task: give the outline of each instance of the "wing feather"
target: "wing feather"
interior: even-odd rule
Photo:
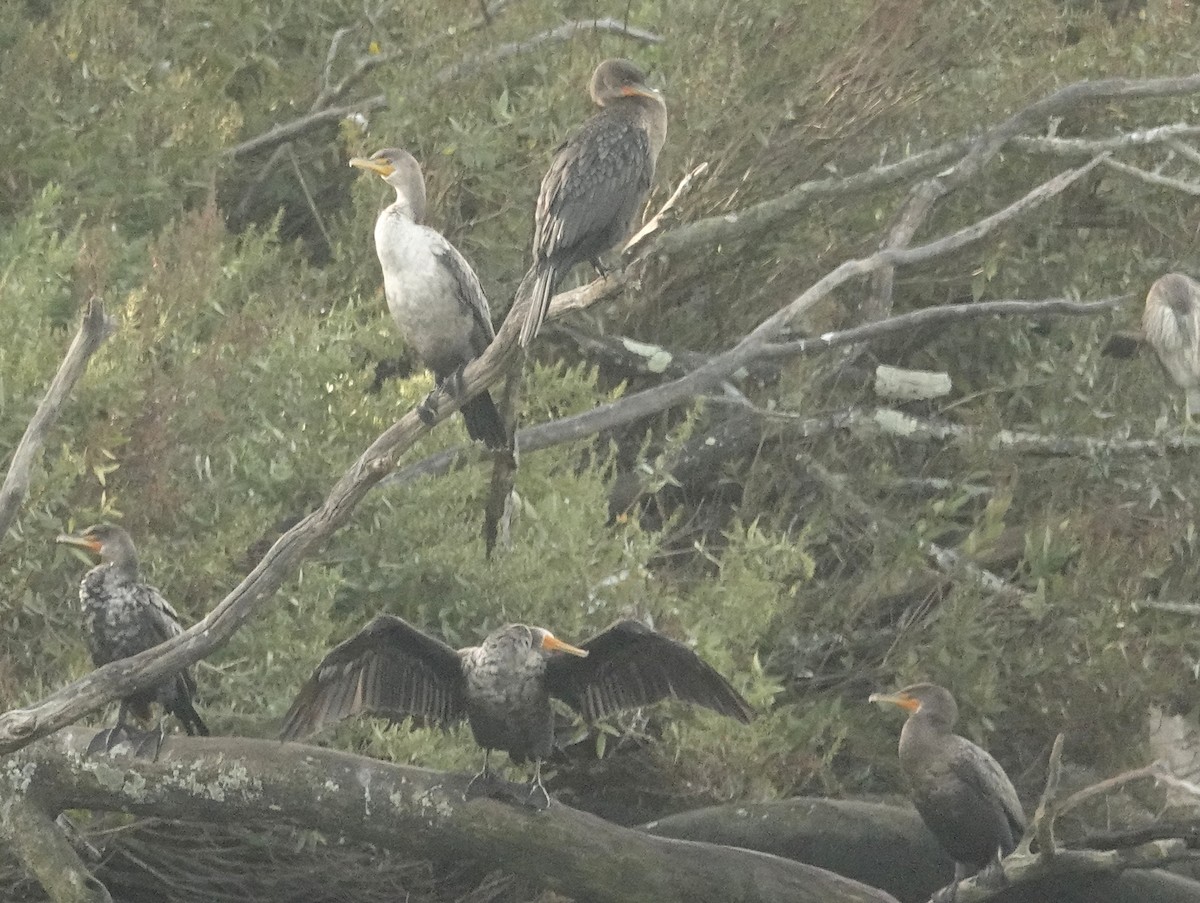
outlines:
[[[397,721],[413,715],[433,723],[446,724],[459,720],[466,712],[462,695],[462,674],[458,653],[447,645],[419,631],[398,617],[380,614],[359,632],[330,651],[301,689],[283,720],[281,739],[293,739],[316,732],[325,725],[357,714],[381,715]]]
[[[706,707],[747,724],[755,714],[750,706],[723,677],[688,647],[654,631],[638,621],[623,619],[582,645],[590,654],[585,658],[562,654],[553,655],[547,663],[546,680],[549,691],[592,721],[622,710],[649,704],[671,697]]]

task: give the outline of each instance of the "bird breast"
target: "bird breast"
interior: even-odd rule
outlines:
[[[468,302],[463,299],[453,274],[438,257],[454,251],[440,234],[411,220],[393,205],[382,213],[376,223],[375,236],[376,248],[384,278],[385,294],[389,310],[398,327],[425,364],[442,377],[475,357],[471,342],[474,325],[473,313]]]
[[[141,652],[157,643],[153,630],[147,623],[143,602],[136,586],[109,566],[101,565],[88,572],[81,583],[80,596],[83,611],[85,632],[94,664],[98,666]]]
[[[1160,302],[1153,305],[1148,304],[1143,319],[1143,328],[1148,340],[1171,378],[1181,389],[1200,385],[1200,308],[1190,307],[1178,312],[1168,304]]]
[[[464,669],[466,678],[466,695],[472,706],[499,712],[528,708],[536,705],[547,697],[544,685],[545,659],[538,653],[528,649],[523,651],[507,647],[477,647],[468,654]]]

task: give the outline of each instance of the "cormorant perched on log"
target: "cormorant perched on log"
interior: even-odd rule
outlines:
[[[177,614],[157,589],[140,581],[137,553],[129,535],[123,528],[109,524],[98,524],[73,535],[63,534],[57,537],[57,542],[83,549],[99,557],[100,563],[85,574],[80,585],[80,599],[84,617],[84,627],[93,664],[97,667],[138,654],[184,632]],[[125,722],[129,714],[148,724],[152,718],[151,705],[157,702],[169,713],[175,715],[189,735],[209,735],[209,730],[192,704],[198,687],[190,670],[184,669],[160,684],[137,691],[121,700],[116,726],[98,733],[89,745],[88,755],[101,750],[108,752],[124,735],[141,751],[151,742],[155,757],[163,739],[163,723],[143,738],[135,738]]]
[[[551,753],[555,730],[550,696],[563,700],[590,721],[673,696],[748,723],[754,712],[732,686],[689,648],[632,619],[617,622],[579,647],[570,646],[542,628],[513,624],[491,632],[479,646],[456,650],[392,615],[378,615],[357,634],[332,649],[300,691],[283,720],[281,739],[299,738],[352,714],[366,713],[398,720],[410,716],[445,726],[467,718],[476,742],[485,749],[484,769],[471,780],[490,779],[489,758],[492,749],[506,750],[517,765],[532,757],[534,773],[528,796],[540,790],[548,807],[550,798],[541,781],[541,762]]]
[[[527,291],[533,297],[520,337],[521,346],[528,346],[537,333],[559,282],[575,264],[589,260],[601,272],[600,256],[625,238],[652,185],[657,158],[666,138],[667,110],[658,91],[647,86],[641,69],[625,59],[608,59],[597,66],[590,83],[591,98],[601,109],[559,148],[541,185],[535,211],[532,267],[523,279],[520,297]]]
[[[1154,283],[1148,292],[1142,323],[1146,339],[1155,351],[1163,367],[1175,384],[1185,391],[1187,419],[1200,414],[1200,283],[1183,274],[1172,273],[1163,276]]]
[[[909,713],[900,736],[899,755],[901,766],[912,784],[914,804],[931,832],[956,863],[955,882],[980,871],[996,860],[1013,852],[1027,825],[1014,787],[1001,766],[989,753],[970,741],[951,732],[957,718],[957,706],[949,690],[932,683],[918,683],[893,694],[871,694],[870,702],[896,705]]]
[[[462,368],[483,353],[495,336],[487,301],[475,272],[454,246],[438,232],[422,224],[426,206],[426,190],[421,168],[412,155],[402,149],[386,148],[367,158],[352,158],[349,165],[378,174],[396,190],[396,200],[379,214],[374,231],[375,246],[383,273],[386,301],[395,322],[424,364],[431,369],[439,386],[447,385],[456,396],[461,390]],[[495,450],[507,446],[505,425],[486,389],[460,407],[469,436]],[[423,420],[431,425],[435,414],[431,393],[417,410]]]

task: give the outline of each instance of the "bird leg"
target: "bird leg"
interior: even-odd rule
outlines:
[[[1002,888],[1008,885],[1008,879],[1003,867],[1001,850],[998,848],[990,861],[977,873],[977,881],[989,887]]]
[[[117,724],[113,727],[99,731],[89,743],[85,755],[89,757],[102,752],[107,755],[124,739],[129,739],[132,743],[132,735],[126,723],[127,713],[127,705],[123,700],[119,706]]]
[[[435,397],[438,390],[435,389],[426,396],[418,406],[416,410],[420,419],[425,425],[430,427],[434,426],[436,422],[437,406]]]
[[[525,803],[543,811],[549,808],[551,801],[548,792],[543,783],[541,773],[542,762],[540,758],[535,758],[534,763],[534,773],[530,785],[529,791],[526,797]],[[539,806],[533,805],[532,801],[535,793],[540,792],[544,800],[545,805]]]
[[[599,278],[607,279],[610,271],[597,256],[592,258],[590,262]]]
[[[444,377],[435,377],[436,389],[428,394],[417,408],[418,415],[425,425],[432,427],[436,421],[437,408],[436,397],[437,391],[444,390],[456,398],[462,397],[464,383],[463,378],[465,364]]]
[[[156,761],[166,734],[164,726],[166,715],[164,714],[158,721],[155,729],[142,732],[141,738],[136,741],[134,748],[134,755],[140,758],[148,758],[151,762]],[[146,755],[149,750],[149,756]]]
[[[485,749],[485,757],[483,769],[472,777],[469,782],[463,793],[463,800],[466,801],[470,798],[470,794],[473,786],[481,779],[487,784],[491,784],[494,780],[494,776],[489,767],[490,749]]]

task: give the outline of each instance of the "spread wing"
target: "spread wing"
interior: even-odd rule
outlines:
[[[494,338],[495,333],[490,314],[490,309],[478,277],[470,265],[458,250],[441,235],[441,247],[435,247],[434,254],[451,278],[458,298],[464,309],[470,312],[476,326],[472,341],[476,354],[480,354]]]
[[[615,227],[619,233],[627,231],[652,184],[654,172],[649,136],[639,124],[627,118],[603,110],[588,120],[558,151],[542,183],[535,212],[534,249],[536,258],[543,259],[584,246],[585,254],[574,260],[587,259],[587,246]]]
[[[747,724],[755,714],[750,706],[724,678],[689,648],[633,620],[621,620],[581,645],[590,654],[584,658],[559,653],[551,657],[547,662],[546,681],[550,693],[566,702],[591,721],[615,712],[648,704],[670,697],[701,705]]]
[[[421,632],[396,616],[378,615],[358,633],[329,652],[300,691],[283,720],[281,739],[294,739],[320,730],[324,725],[360,713],[380,715],[397,720],[414,715],[436,723],[449,724],[463,717],[462,675],[459,654],[448,645]]]

